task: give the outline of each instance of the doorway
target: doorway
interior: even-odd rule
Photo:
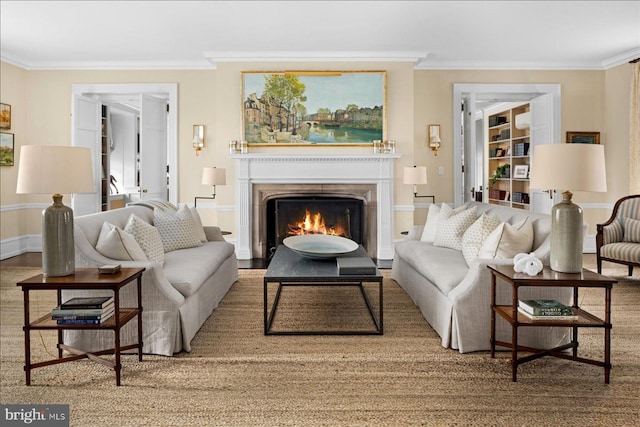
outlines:
[[[134,116],[142,107],[141,103],[154,100],[159,102],[166,103],[167,108],[166,117],[166,125],[163,131],[167,135],[161,139],[166,141],[166,167],[162,166],[163,179],[166,179],[167,199],[176,205],[178,199],[177,192],[178,187],[177,178],[177,163],[178,141],[177,132],[178,128],[177,119],[177,84],[155,84],[134,83],[130,84],[72,84],[72,111],[75,111],[75,101],[80,97],[92,98],[106,105],[118,103],[120,111],[127,111]],[[140,173],[144,175],[145,171],[141,166]],[[74,137],[72,134],[72,142]]]
[[[484,184],[484,175],[485,153],[482,135],[478,135],[484,128],[476,123],[483,118],[483,111],[489,107],[508,102],[531,102],[540,113],[532,112],[532,121],[535,114],[541,122],[535,132],[535,139],[540,143],[558,143],[561,139],[561,101],[559,84],[454,84],[453,114],[454,142],[454,171],[458,171],[454,176],[454,204],[458,206],[471,199],[471,188],[477,189]],[[532,194],[532,198],[540,201],[536,211],[549,213],[554,201],[537,189],[536,194]]]

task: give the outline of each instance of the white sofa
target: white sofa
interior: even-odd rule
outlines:
[[[443,347],[456,349],[463,353],[490,349],[490,320],[491,276],[487,264],[513,264],[513,258],[499,259],[478,258],[468,265],[461,251],[444,247],[438,247],[431,243],[420,240],[425,226],[414,226],[405,240],[396,243],[391,276],[407,293],[421,311],[427,321],[440,336]],[[478,217],[483,213],[494,214],[503,222],[516,224],[529,217],[533,226],[534,237],[532,251],[547,265],[550,246],[550,216],[508,207],[469,201],[465,207],[476,206]],[[551,348],[567,341],[569,328],[532,327],[519,329],[518,344],[541,348]],[[538,298],[543,299],[556,299],[566,304],[571,302],[571,288],[530,288],[522,287],[519,292],[520,299]],[[496,319],[496,339],[511,342],[511,328],[499,315]],[[512,288],[498,279],[497,304],[511,304]]]
[[[237,262],[233,245],[225,241],[218,227],[203,227],[208,241],[197,247],[174,250],[164,254],[164,262],[150,261],[124,261],[107,258],[95,249],[105,220],[123,230],[132,213],[152,225],[154,216],[152,207],[140,205],[122,208],[74,218],[74,228],[76,267],[97,267],[107,264],[120,264],[124,267],[144,267],[142,286],[143,324],[143,352],[168,356],[181,351],[191,351],[190,342],[238,277]],[[65,331],[64,340],[66,344],[89,352],[112,347],[113,341],[113,331]],[[121,290],[121,303],[123,307],[136,306],[136,286],[128,285]],[[137,333],[136,322],[131,322],[122,329],[121,345],[136,343]],[[91,295],[92,291],[65,291],[62,300],[75,296]]]

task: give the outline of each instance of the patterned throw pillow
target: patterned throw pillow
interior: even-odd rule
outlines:
[[[640,221],[632,218],[624,217],[624,230],[623,241],[626,242],[636,243],[640,243]]]
[[[105,221],[103,224],[96,246],[96,250],[103,255],[108,258],[116,260],[133,261],[146,261],[148,260],[143,250],[132,235],[110,223]]]
[[[149,261],[156,261],[162,264],[164,261],[164,249],[160,235],[157,229],[134,214],[132,214],[129,218],[124,230],[133,236],[144,252]]]
[[[447,204],[443,204],[441,208],[437,226],[436,237],[433,245],[439,247],[445,247],[458,250],[462,250],[462,238],[466,230],[475,222],[477,213],[477,205],[457,213]]]
[[[202,242],[196,230],[196,225],[191,212],[188,206],[184,205],[176,212],[159,209],[154,209],[154,224],[160,234],[165,253],[180,249],[202,246]]]
[[[528,217],[521,223],[514,226],[508,223],[502,223],[486,238],[479,251],[478,258],[498,258],[507,259],[512,258],[519,253],[529,253],[532,248],[534,235],[533,228],[530,218]]]
[[[488,215],[484,212],[465,232],[462,239],[462,253],[468,265],[470,265],[478,256],[479,251],[484,241],[490,234],[494,230],[500,225],[500,219],[494,214]]]
[[[429,208],[426,222],[421,237],[421,241],[432,243],[435,241],[438,223],[439,218],[441,209],[438,205],[432,204]],[[453,212],[449,216],[454,215],[465,210],[467,206],[463,205],[457,208],[453,209]],[[447,203],[442,203],[443,207]],[[448,209],[450,207],[447,205]]]

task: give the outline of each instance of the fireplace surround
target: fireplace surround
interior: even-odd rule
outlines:
[[[357,198],[364,202],[365,231],[363,239],[369,256],[382,260],[391,260],[393,256],[393,162],[401,154],[284,154],[250,153],[230,155],[236,162],[236,215],[237,233],[236,254],[239,259],[266,258],[268,254],[266,234],[266,210],[268,201],[274,198],[319,195],[324,196]]]

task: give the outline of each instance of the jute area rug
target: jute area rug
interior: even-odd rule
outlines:
[[[511,381],[509,354],[503,351],[493,360],[487,352],[464,354],[440,347],[440,339],[400,287],[385,274],[384,336],[263,336],[262,270],[240,270],[240,278],[194,339],[192,352],[169,357],[146,355],[141,363],[133,355],[123,356],[122,387],[115,387],[114,373],[103,366],[86,360],[45,367],[32,371],[32,387],[24,386],[24,349],[22,327],[22,293],[14,283],[39,272],[28,268],[7,268],[0,271],[1,353],[1,403],[70,404],[70,424],[76,426],[402,426],[408,425],[557,426],[627,426],[640,425],[640,278],[623,279],[623,270],[605,272],[620,279],[613,292],[612,372],[610,385],[604,385],[603,368],[546,357],[519,367],[517,384]],[[292,289],[284,293],[280,327],[321,326],[343,322],[369,328],[358,289]],[[35,333],[32,339],[34,360],[43,360],[55,354],[55,332]],[[580,337],[581,353],[595,357],[602,354],[603,331],[582,329]],[[603,292],[582,290],[581,305],[600,315],[603,310]],[[32,293],[34,310],[45,313],[55,305],[53,292]],[[330,301],[344,305],[337,309],[331,307]]]

